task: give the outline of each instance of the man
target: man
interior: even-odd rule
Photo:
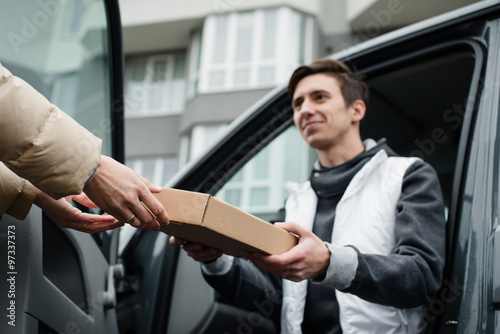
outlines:
[[[385,141],[361,140],[359,125],[365,115],[368,92],[366,84],[353,74],[344,63],[328,59],[321,59],[308,66],[300,66],[291,77],[288,89],[294,112],[294,121],[305,141],[317,151],[318,159],[313,168],[309,181],[293,188],[284,208],[278,214],[277,225],[299,236],[299,244],[282,255],[247,254],[248,261],[227,256],[214,249],[172,238],[170,243],[180,245],[194,259],[201,262],[205,279],[222,295],[241,307],[254,308],[266,301],[281,301],[280,323],[282,333],[421,333],[425,326],[423,307],[434,297],[440,288],[444,263],[445,230],[444,211],[439,183],[435,171],[421,159],[398,157],[387,145]]]

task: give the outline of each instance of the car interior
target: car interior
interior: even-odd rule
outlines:
[[[379,76],[370,74],[367,79],[370,90],[370,100],[362,129],[362,136],[373,138],[386,137],[389,144],[399,155],[420,157],[430,163],[438,173],[447,206],[449,206],[459,142],[461,127],[467,103],[471,80],[475,66],[475,53],[471,50],[456,50],[443,54],[410,61],[409,66],[404,64],[399,68]]]

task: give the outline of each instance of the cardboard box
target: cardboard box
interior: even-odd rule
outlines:
[[[290,233],[233,206],[208,194],[164,188],[161,193],[154,194],[164,206],[171,219],[169,226],[160,228],[163,232],[189,241],[196,242],[219,249],[227,254],[242,257],[243,251],[254,252],[260,252],[266,254],[280,254],[287,251],[297,244],[298,238]]]

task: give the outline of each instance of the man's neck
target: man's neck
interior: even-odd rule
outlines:
[[[317,151],[318,157],[320,162],[323,167],[332,167],[337,166],[341,164],[350,160],[363,152],[365,148],[360,138],[359,140],[355,140],[349,141],[345,144],[341,145],[333,145],[327,149],[318,149]]]

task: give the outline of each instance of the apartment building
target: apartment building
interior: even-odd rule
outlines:
[[[182,1],[156,0],[120,0],[126,67],[126,117],[125,126],[126,164],[154,183],[162,185],[180,168],[212,145],[227,125],[273,89],[286,83],[291,73],[297,66],[342,50],[394,29],[476,2],[471,0],[453,0],[434,2],[430,0],[231,0],[186,0]],[[235,205],[268,219],[274,206],[267,201],[273,191],[282,192],[286,196],[283,185],[286,180],[303,180],[307,178],[314,155],[296,136],[290,135],[265,151],[227,184],[218,196]],[[272,166],[288,163],[287,175],[276,175]],[[292,161],[288,154],[292,150],[301,152],[301,161]]]

